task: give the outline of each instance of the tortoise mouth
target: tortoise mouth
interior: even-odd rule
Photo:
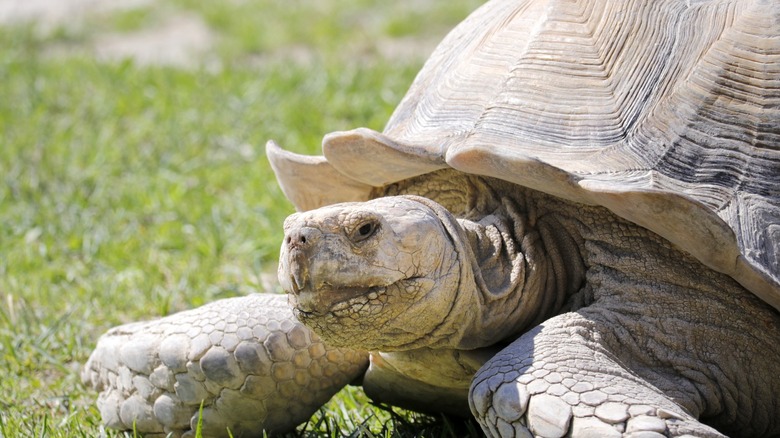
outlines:
[[[392,284],[387,286],[355,287],[344,287],[338,288],[328,287],[315,290],[303,290],[290,295],[290,303],[296,316],[302,321],[324,317],[328,315],[341,316],[345,314],[357,315],[361,313],[359,308],[381,299],[381,298]]]

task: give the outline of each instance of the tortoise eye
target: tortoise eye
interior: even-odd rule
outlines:
[[[353,240],[356,242],[360,242],[369,238],[375,234],[378,227],[378,223],[373,221],[365,223],[356,229],[353,235]]]

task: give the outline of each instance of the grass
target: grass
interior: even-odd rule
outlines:
[[[0,337],[0,437],[57,437],[120,436],[102,429],[92,393],[81,386],[77,375],[99,335],[113,325],[160,316],[222,298],[267,289],[267,279],[275,270],[282,219],[293,210],[276,185],[262,149],[269,137],[298,152],[316,153],[323,133],[362,126],[380,130],[423,62],[424,54],[384,59],[381,42],[399,38],[437,39],[479,3],[473,0],[445,2],[384,2],[332,0],[313,2],[199,2],[187,0],[159,1],[141,9],[85,18],[81,24],[59,25],[42,32],[34,23],[0,27]],[[104,31],[132,33],[164,15],[183,12],[199,16],[216,32],[217,42],[208,56],[218,64],[185,70],[162,66],[143,66],[130,61],[99,62],[91,53],[90,44]],[[345,389],[298,432],[304,436],[384,436],[403,435],[454,436],[465,432],[452,422],[397,410],[392,413],[371,406],[358,389]],[[287,56],[290,47],[303,47],[308,55],[304,61]]]

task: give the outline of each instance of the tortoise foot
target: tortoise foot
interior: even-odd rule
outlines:
[[[485,364],[475,377],[470,390],[470,404],[472,412],[488,436],[503,437],[622,437],[640,438],[693,436],[702,437],[725,437],[720,432],[698,421],[696,410],[699,400],[687,396],[684,381],[678,380],[675,390],[664,392],[658,387],[669,387],[659,380],[645,381],[638,372],[615,360],[617,356],[600,343],[592,340],[602,338],[593,332],[595,325],[572,313],[554,318],[517,340]],[[587,326],[590,334],[583,336],[582,326]]]
[[[199,422],[203,436],[228,436],[228,429],[233,436],[253,436],[268,432],[286,431],[305,421],[338,390],[362,373],[367,365],[367,354],[352,350],[327,348],[316,336],[294,318],[283,295],[255,295],[223,300],[153,321],[128,324],[114,328],[102,336],[82,372],[82,381],[100,392],[97,403],[105,425],[112,429],[135,430],[147,436],[192,436]]]

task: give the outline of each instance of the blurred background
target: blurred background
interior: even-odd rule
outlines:
[[[275,275],[282,220],[293,210],[279,190],[264,156],[264,144],[270,138],[297,152],[318,153],[321,137],[328,132],[364,126],[380,130],[428,55],[445,33],[483,2],[479,0],[400,0],[389,2],[362,0],[223,0],[0,0],[0,355],[0,437],[122,436],[102,429],[94,401],[96,394],[84,390],[77,375],[99,335],[116,324],[162,316],[221,298],[261,291],[277,291]],[[358,390],[345,390],[300,430],[300,434],[393,436],[406,423],[435,429],[410,429],[412,434],[454,435],[447,421],[400,412],[391,413],[370,407]]]

